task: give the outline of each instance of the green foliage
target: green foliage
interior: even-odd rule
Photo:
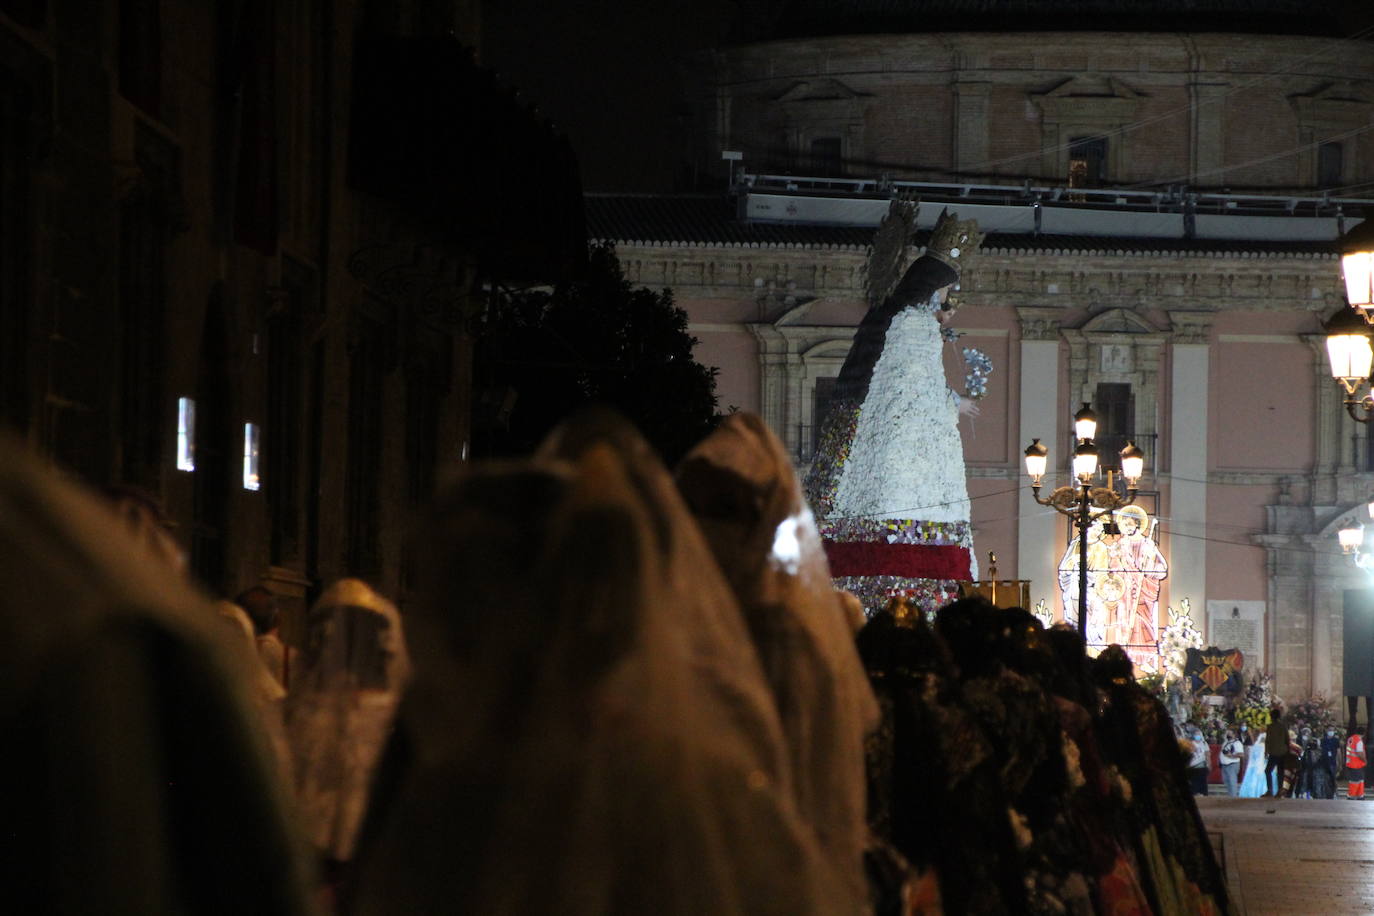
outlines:
[[[556,424],[581,407],[597,404],[613,407],[628,417],[671,467],[718,422],[715,382],[718,370],[698,364],[691,353],[696,341],[688,332],[688,314],[674,305],[670,290],[632,289],[611,245],[593,246],[585,276],[554,289],[516,292],[501,297],[488,312],[482,328],[475,380],[479,406],[476,436],[479,456],[528,454]]]

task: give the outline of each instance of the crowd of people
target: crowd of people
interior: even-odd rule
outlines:
[[[1282,706],[1276,705],[1269,710],[1270,721],[1263,735],[1255,735],[1244,722],[1225,732],[1218,760],[1227,795],[1235,797],[1285,797],[1305,799],[1331,799],[1337,796],[1339,780],[1343,769],[1347,780],[1347,799],[1362,800],[1365,764],[1364,727],[1353,726],[1343,741],[1334,726],[1325,726],[1324,735],[1318,737],[1311,726],[1294,727],[1286,720]],[[1189,737],[1195,750],[1207,747],[1200,731]],[[1205,781],[1197,794],[1207,794]]]
[[[1186,763],[1163,706],[1135,683],[1130,658],[1115,647],[1090,660],[1076,631],[1043,627],[1031,613],[965,598],[929,616],[899,599],[870,617],[832,582],[821,541],[784,446],[755,415],[731,415],[671,473],[623,419],[595,411],[565,422],[530,459],[474,466],[442,488],[417,527],[422,576],[406,615],[362,580],[334,582],[310,608],[301,645],[284,648],[272,594],[258,587],[217,605],[185,576],[174,539],[148,510],[81,491],[11,443],[0,442],[0,702],[16,751],[2,756],[13,787],[5,806],[7,887],[55,912],[626,914],[1228,913],[1226,888],[1189,791]]]

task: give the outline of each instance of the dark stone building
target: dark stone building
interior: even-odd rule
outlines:
[[[343,575],[359,575],[404,604],[408,587],[407,526],[443,468],[463,460],[472,435],[474,325],[491,284],[553,280],[585,252],[576,166],[567,142],[477,61],[478,0],[366,2],[319,0],[123,0],[99,6],[55,0],[0,0],[0,406],[4,423],[60,467],[96,486],[125,483],[162,500],[200,581],[221,595],[263,580],[297,612],[321,585]]]

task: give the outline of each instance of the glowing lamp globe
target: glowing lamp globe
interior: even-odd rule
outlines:
[[[1034,438],[1031,444],[1025,451],[1025,463],[1027,472],[1034,484],[1038,486],[1046,471],[1048,451],[1047,447],[1041,443],[1038,438]],[[1374,512],[1373,505],[1370,512]]]
[[[1089,404],[1085,401],[1082,407],[1074,416],[1075,434],[1078,440],[1090,440],[1096,435],[1097,419]]]
[[[1358,310],[1368,318],[1374,317],[1374,272],[1374,221],[1365,219],[1342,238],[1342,267],[1348,301],[1351,307]]]
[[[1126,447],[1120,452],[1122,473],[1126,479],[1129,486],[1134,487],[1143,475],[1144,455],[1132,440],[1128,440]]]
[[[1327,349],[1332,377],[1339,382],[1348,394],[1353,395],[1363,382],[1369,378],[1374,357],[1366,325],[1356,313],[1348,309],[1341,309],[1325,323]]]
[[[1354,554],[1362,544],[1364,537],[1363,527],[1353,522],[1338,531],[1338,539],[1344,554]]]
[[[1073,461],[1073,473],[1085,485],[1091,481],[1097,470],[1098,462],[1098,452],[1095,446],[1085,439],[1075,450]]]

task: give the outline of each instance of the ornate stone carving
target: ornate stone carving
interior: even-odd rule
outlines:
[[[1169,311],[1168,313],[1172,326],[1174,344],[1209,344],[1211,328],[1214,320],[1214,313],[1197,311]]]
[[[1058,340],[1060,336],[1060,325],[1062,309],[1046,307],[1017,307],[1017,313],[1020,321],[1021,339],[1026,340]]]

